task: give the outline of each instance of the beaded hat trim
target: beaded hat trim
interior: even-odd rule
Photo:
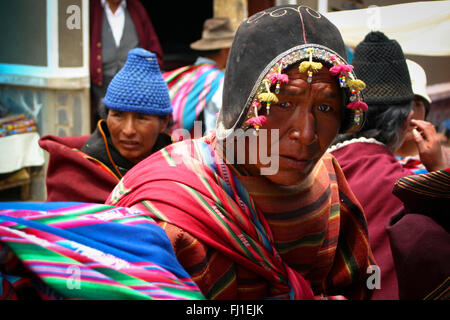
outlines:
[[[252,126],[258,131],[260,126],[266,121],[265,116],[259,116],[258,112],[262,106],[262,102],[266,102],[267,114],[270,112],[270,106],[272,102],[277,103],[278,99],[276,95],[282,85],[288,82],[288,76],[282,73],[287,67],[300,61],[304,61],[299,66],[300,72],[308,74],[308,82],[311,82],[314,73],[322,68],[322,63],[319,61],[325,62],[331,65],[330,72],[334,75],[338,76],[341,88],[347,88],[350,92],[350,102],[346,107],[354,110],[353,126],[359,127],[362,126],[362,113],[367,110],[367,105],[363,100],[361,92],[365,87],[364,82],[358,79],[353,71],[353,66],[347,64],[345,60],[335,52],[324,46],[313,44],[304,44],[290,49],[274,58],[263,71],[256,82],[247,101],[245,106],[248,110],[246,119],[241,128],[245,130]],[[270,88],[272,84],[276,85],[275,93],[271,92]]]

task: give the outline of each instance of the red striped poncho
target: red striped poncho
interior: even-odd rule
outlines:
[[[318,165],[310,181],[296,197],[294,202],[287,200],[287,204],[301,204],[291,212],[285,230],[270,206],[258,200],[258,192],[252,195],[247,191],[248,183],[238,175],[231,165],[225,164],[214,150],[214,140],[208,137],[180,142],[172,145],[144,160],[127,173],[111,194],[106,203],[121,206],[134,206],[149,213],[167,232],[180,262],[199,286],[205,296],[210,299],[314,299],[325,295],[359,299],[365,298],[368,292],[366,287],[367,269],[374,261],[367,239],[366,223],[361,207],[351,192],[339,166],[331,155],[324,156]],[[280,203],[280,214],[286,214],[284,205]]]

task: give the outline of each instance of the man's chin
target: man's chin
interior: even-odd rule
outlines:
[[[298,185],[305,181],[306,177],[307,178],[311,172],[311,170],[308,170],[308,172],[291,171],[287,171],[279,170],[278,173],[271,175],[265,175],[264,177],[273,183],[283,186],[293,186]]]

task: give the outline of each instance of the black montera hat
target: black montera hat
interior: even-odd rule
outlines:
[[[370,106],[375,106],[379,105],[388,106],[401,104],[405,104],[412,101],[414,96],[407,64],[401,47],[397,41],[389,38],[382,32],[377,31],[368,33],[364,40],[356,46],[352,62],[356,75],[367,84],[364,93],[364,100]]]
[[[362,127],[367,106],[362,100],[361,91],[365,84],[356,78],[351,66],[348,65],[346,49],[341,35],[337,27],[321,14],[306,6],[300,5],[282,5],[259,12],[245,20],[238,28],[228,57],[224,87],[222,108],[219,113],[216,129],[218,139],[224,139],[237,129],[245,127],[248,120],[252,119],[250,113],[254,106],[267,100],[258,99],[263,94],[272,94],[263,84],[270,80],[275,79],[287,68],[295,63],[307,61],[312,61],[311,66],[315,64],[325,64],[328,68],[335,67],[336,82],[339,79],[345,93],[346,101],[343,101],[343,107],[347,106],[344,118],[351,119],[341,126],[341,130],[353,132],[357,131]],[[314,73],[312,67],[308,70],[308,75]]]

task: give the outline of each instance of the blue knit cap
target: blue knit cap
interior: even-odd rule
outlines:
[[[167,85],[162,77],[161,72],[157,63],[157,59],[155,54],[141,48],[136,48],[129,51],[127,60],[124,66],[114,77],[108,86],[104,101],[105,106],[110,109],[126,112],[132,112],[150,114],[160,116],[168,115],[172,113],[172,108]]]

